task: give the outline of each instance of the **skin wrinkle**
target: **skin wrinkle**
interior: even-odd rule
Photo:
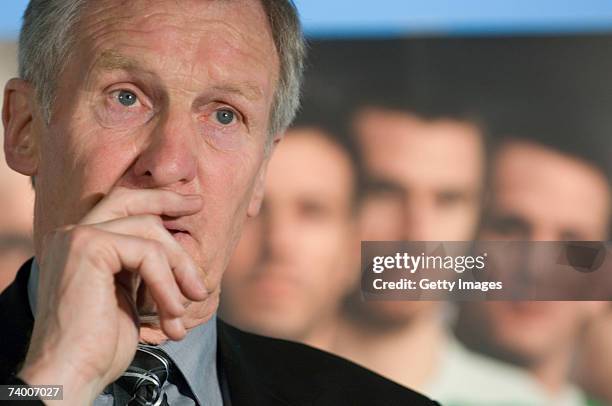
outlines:
[[[115,70],[136,71],[150,75],[154,75],[154,73],[149,71],[141,65],[138,61],[123,55],[117,51],[112,49],[103,51],[90,70],[102,69],[111,71]],[[247,83],[242,87],[229,81],[227,84],[213,86],[213,89],[224,92],[237,94],[252,101],[256,101],[264,97],[265,93],[260,86],[253,83]],[[193,74],[180,75],[186,79],[197,80],[197,75]],[[222,69],[218,72],[224,72],[226,69]],[[159,79],[157,76],[155,79]]]
[[[249,126],[250,133],[261,128],[262,123],[255,123],[256,127],[251,126],[251,118],[253,115],[250,108],[256,101],[260,101],[264,94],[260,87],[251,83],[247,83],[242,86],[231,82],[215,85],[208,89],[198,100],[221,100],[225,98],[229,104],[234,104],[237,109],[245,119],[245,123]],[[94,67],[88,70],[88,76],[94,75],[96,67],[127,67],[146,72],[146,70],[138,67],[140,65],[137,61],[120,56],[122,54],[115,50],[107,50],[102,52],[102,57],[95,62]],[[188,80],[193,81],[197,81],[197,75],[182,75]],[[161,82],[161,78],[155,78],[154,83]],[[177,90],[185,92],[180,85]],[[239,100],[236,99],[236,95],[240,95]],[[245,100],[250,101],[248,105]]]
[[[102,52],[100,56],[96,61],[91,69],[138,71],[142,73],[153,75],[153,73],[149,71],[136,60],[126,56],[115,50],[111,49]],[[238,94],[252,101],[256,101],[264,96],[264,92],[261,87],[253,83],[248,83],[242,89],[240,86],[230,83],[223,86],[214,86],[213,89],[224,92]],[[185,79],[197,79],[197,75],[193,73],[184,75]]]
[[[249,45],[244,49],[251,49],[255,48],[258,52],[246,54],[240,51],[239,47],[228,46],[218,51],[220,61],[224,60],[227,54],[237,53],[241,56],[257,61],[261,67],[265,67],[267,62],[265,49],[261,48],[252,36],[237,27],[233,26],[227,22],[210,19],[202,20],[201,26],[210,26],[210,28],[194,32],[192,30],[186,31],[181,23],[160,25],[157,20],[168,18],[167,13],[152,13],[143,17],[143,23],[136,25],[139,29],[127,30],[120,25],[133,16],[127,15],[121,18],[114,18],[101,7],[97,12],[89,13],[93,18],[86,14],[80,23],[79,31],[87,30],[90,23],[93,28],[90,36],[94,44],[94,47],[83,47],[88,50],[93,49],[94,54],[97,50],[96,43],[103,42],[104,36],[113,36],[115,26],[122,32],[127,32],[136,35],[140,33],[151,33],[156,31],[185,32],[195,41],[186,41],[192,44],[189,44],[184,41],[175,41],[170,38],[162,38],[171,40],[166,42],[174,45],[181,44],[180,49],[188,49],[192,52],[199,47],[202,42],[206,41],[206,31],[224,29],[224,35]],[[271,107],[266,113],[267,119],[265,123],[254,122],[251,118],[259,116],[247,110],[242,106],[237,107],[249,129],[249,133],[259,132],[260,128],[269,127],[271,120]],[[217,63],[207,72],[213,79],[226,75],[226,63]],[[196,66],[192,65],[189,73],[184,75],[185,82],[193,82],[189,85],[186,84],[180,88],[191,88],[198,84],[198,75],[193,72]],[[266,20],[262,20],[271,43],[274,43],[269,25]],[[255,88],[250,90],[257,96],[265,94],[260,86],[248,86]],[[273,80],[278,83],[279,72],[276,71]],[[229,82],[226,88],[237,87]],[[233,92],[222,92],[221,95],[226,96]],[[240,12],[240,7],[231,10],[233,12]],[[279,63],[278,56],[274,51],[276,62]],[[225,45],[229,45],[228,40],[224,40]],[[253,55],[262,56],[254,59]],[[271,95],[264,95],[274,97],[276,92]],[[227,100],[232,105],[233,100]],[[101,18],[94,18],[99,14]],[[147,29],[150,24],[152,28]],[[270,85],[265,87],[270,89]],[[245,89],[241,93],[246,93]],[[254,96],[251,101],[255,101]]]
[[[198,32],[191,30],[186,33],[193,37],[192,47],[202,41],[207,31],[223,29],[226,37],[229,33],[230,40],[238,41],[248,45],[252,48],[258,44],[252,41],[254,39],[246,33],[243,33],[240,27],[235,27],[224,21],[219,21],[214,20],[200,20],[201,25],[211,27],[206,29],[202,29]],[[184,31],[183,24],[177,24],[173,25],[169,24],[164,25],[160,25],[154,20],[167,18],[167,14],[163,13],[153,13],[142,17],[146,21],[150,21],[151,28],[147,30],[145,24],[139,25],[140,29],[126,30],[124,26],[121,32],[130,32],[147,34],[156,31]],[[113,25],[121,26],[123,20],[128,20],[133,16],[118,17],[97,19],[92,18],[94,26],[99,25],[101,30]],[[173,48],[185,48],[185,41],[175,42],[171,37],[168,42],[173,44]],[[248,55],[237,48],[233,48],[230,52],[237,52],[244,56]],[[266,66],[266,58],[258,58],[262,66]],[[257,49],[256,55],[264,55],[263,49]],[[94,40],[98,39],[94,30],[91,35]],[[272,36],[268,26],[267,34],[272,41]],[[102,11],[98,12],[104,16],[109,15]],[[109,19],[113,23],[107,24]],[[86,26],[79,29],[87,29]],[[253,58],[253,54],[248,57]],[[265,22],[265,26],[269,25]]]

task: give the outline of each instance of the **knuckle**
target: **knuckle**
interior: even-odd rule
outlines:
[[[108,245],[104,244],[93,244],[94,246],[88,253],[88,262],[92,265],[93,269],[104,270],[108,270],[115,271],[122,266],[121,265],[113,251]]]
[[[163,245],[159,242],[155,240],[149,240],[145,242],[146,246],[145,249],[147,250],[146,253],[151,256],[156,260],[166,260],[166,256]]]
[[[64,253],[65,259],[65,269],[78,269],[82,260],[86,258],[93,269],[107,269],[116,268],[117,257],[114,253],[112,246],[105,240],[97,230],[90,226],[78,225],[68,225],[56,229],[50,233],[47,238],[51,238],[60,245],[50,249],[55,249]]]
[[[159,240],[163,234],[162,234],[165,230],[163,224],[163,220],[159,216],[153,215],[143,215],[143,221],[142,225],[146,238],[154,239],[155,240]]]
[[[66,231],[66,237],[68,244],[71,248],[77,249],[81,249],[90,246],[97,245],[95,244],[91,244],[91,241],[94,237],[95,230],[91,227],[85,226],[74,226],[67,230]]]

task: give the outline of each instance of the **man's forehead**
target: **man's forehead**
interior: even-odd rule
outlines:
[[[609,193],[609,186],[600,170],[593,165],[576,157],[564,154],[553,149],[538,145],[525,142],[514,142],[504,147],[497,153],[494,173],[497,181],[519,186],[536,185],[541,189],[547,186],[561,190],[567,190],[569,194],[573,194],[581,190],[585,193],[586,189]],[[557,182],[561,178],[565,179],[565,182]]]
[[[106,25],[112,25],[116,26],[128,22],[138,21],[146,26],[134,26],[125,28],[136,30],[144,28],[153,30],[169,22],[174,23],[177,28],[193,23],[200,24],[216,21],[225,23],[230,27],[237,28],[241,31],[259,31],[261,36],[271,35],[271,22],[262,0],[132,0],[128,2],[124,0],[85,0],[84,6],[81,10],[80,21],[86,23],[78,29],[89,28],[99,29]]]
[[[609,221],[610,201],[609,185],[597,178],[595,170],[580,162],[552,151],[534,149],[530,151],[528,146],[523,145],[512,150],[502,151],[501,159],[497,161],[494,173],[495,200],[497,205],[519,211],[526,218],[532,219],[534,223],[540,221],[578,230],[585,226],[602,226]],[[558,179],[565,179],[560,183]],[[547,157],[552,159],[546,162]]]
[[[160,50],[165,47],[175,53],[189,49],[203,48],[206,44],[211,43],[209,48],[218,49],[226,49],[225,53],[236,52],[247,54],[244,50],[236,47],[251,49],[251,54],[265,54],[267,60],[270,53],[277,53],[269,19],[264,8],[259,0],[135,0],[128,2],[117,0],[90,2],[83,11],[77,34],[86,46],[90,47],[109,38],[118,38],[125,45],[145,46]],[[125,64],[117,55],[110,53],[104,56],[110,64]]]
[[[249,5],[264,11],[264,0],[132,0],[128,1],[124,0],[85,0],[86,11],[99,15],[100,11],[104,13],[111,10],[123,14],[132,6],[134,11],[138,11],[140,15],[145,15],[152,14],[153,7],[160,7],[167,11],[178,11],[190,13],[196,10],[212,11],[221,7],[231,7],[236,9],[245,10]]]

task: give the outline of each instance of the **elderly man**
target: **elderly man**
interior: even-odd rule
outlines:
[[[196,405],[357,404],[431,404],[427,399],[340,359],[303,346],[242,333],[216,320],[220,281],[245,219],[259,211],[268,156],[296,111],[304,46],[295,10],[288,0],[204,1],[32,0],[25,14],[20,43],[20,77],[7,83],[3,113],[6,161],[15,171],[34,177],[36,195],[34,225],[35,260],[22,266],[15,282],[0,296],[0,381],[63,385],[64,404]]]

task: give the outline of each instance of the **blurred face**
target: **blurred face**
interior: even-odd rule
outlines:
[[[361,112],[357,117],[355,124],[368,175],[372,182],[372,187],[365,200],[362,216],[362,240],[460,241],[473,239],[479,217],[484,161],[484,154],[481,136],[477,128],[469,124],[448,120],[424,121],[404,113],[372,109]],[[374,317],[402,323],[434,306],[434,302],[370,302],[367,307]]]
[[[469,240],[473,238],[478,220],[483,173],[483,148],[480,134],[474,126],[449,120],[424,121],[406,114],[379,110],[366,110],[359,115],[356,121],[356,127],[369,178],[373,180],[374,188],[368,199],[364,214],[366,238],[422,241]]]
[[[52,120],[47,128],[37,116],[33,123],[39,153],[28,175],[36,175],[35,231],[36,249],[40,255],[42,235],[59,226],[75,223],[115,186],[168,189],[185,194],[200,194],[204,200],[202,212],[176,220],[187,231],[174,236],[208,276],[213,286],[218,283],[246,215],[258,211],[257,187],[264,170],[264,146],[279,64],[265,13],[258,1],[188,1],[124,1],[96,1],[94,7],[87,11],[78,31],[76,47],[59,82]]]
[[[353,262],[358,255],[358,238],[355,234],[352,208],[354,191],[352,166],[346,153],[314,129],[291,130],[277,148],[269,166],[264,202],[261,215],[247,223],[241,240],[224,278],[222,299],[224,315],[238,326],[264,334],[297,340],[307,340],[318,329],[330,327],[325,322],[335,315],[344,292],[351,287]]]
[[[606,240],[610,208],[609,187],[603,175],[585,163],[533,144],[515,142],[508,145],[498,154],[493,172],[491,205],[482,235],[483,239],[499,240],[503,239],[545,241],[580,240]],[[494,302],[479,307],[483,321],[490,328],[491,340],[511,357],[526,363],[534,362],[552,353],[570,349],[584,324],[602,304],[597,302]]]
[[[491,194],[492,202],[486,224],[482,234],[483,238],[543,241],[603,240],[607,238],[610,205],[609,186],[604,176],[587,164],[533,144],[516,142],[508,145],[496,156]]]

